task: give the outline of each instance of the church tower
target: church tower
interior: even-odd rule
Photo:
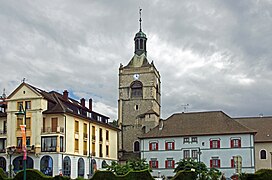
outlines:
[[[146,44],[147,40],[146,34],[142,32],[141,21],[141,8],[140,11],[140,27],[139,32],[136,33],[134,40],[135,50],[134,55],[130,61],[126,66],[120,65],[119,72],[119,88],[118,111],[118,124],[121,131],[119,135],[119,156],[121,160],[128,160],[128,159],[140,157],[140,145],[138,137],[147,132],[159,124],[161,105],[161,98],[160,75],[152,61],[150,64],[147,58]]]

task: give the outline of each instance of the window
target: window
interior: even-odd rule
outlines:
[[[216,158],[212,158],[210,161],[210,168],[220,168],[220,159]]]
[[[53,160],[50,156],[46,155],[44,156],[43,156],[40,162],[40,171],[44,174],[48,176],[52,176],[53,174]]]
[[[167,159],[165,162],[165,168],[174,168],[175,164],[175,161],[171,158],[172,159]]]
[[[220,148],[220,140],[210,140],[210,148],[213,149]]]
[[[77,139],[75,139],[75,151],[78,151],[79,149],[79,140]]]
[[[22,111],[23,103],[24,102],[17,102],[17,109],[18,111]]]
[[[165,145],[165,149],[168,150],[174,150],[175,149],[174,146],[175,145],[174,142],[166,142]]]
[[[106,156],[109,157],[109,147],[110,146],[106,145]]]
[[[87,140],[88,136],[87,129],[87,125],[88,124],[84,123],[84,127],[83,130],[84,128],[83,134],[84,138],[86,138]]]
[[[142,91],[142,83],[139,81],[134,81],[131,86],[131,97],[134,98],[142,98],[143,94]]]
[[[92,142],[92,155],[95,156],[95,142]]]
[[[197,137],[192,137],[192,142],[198,143],[196,142],[198,142]]]
[[[190,158],[190,150],[185,150],[183,151],[184,159],[186,159]]]
[[[139,152],[140,150],[140,145],[139,141],[135,141],[134,144],[134,152]]]
[[[56,152],[57,142],[57,138],[56,136],[54,137],[42,137],[42,144],[41,151],[44,152]]]
[[[260,153],[260,159],[266,159],[267,154],[266,156],[266,150],[261,150]]]
[[[189,137],[185,137],[183,141],[183,143],[189,143]]]
[[[151,161],[149,161],[150,168],[156,169],[157,167],[158,169],[158,162],[156,158],[151,158]]]
[[[78,133],[79,131],[79,121],[75,121],[75,133]]]
[[[109,132],[110,131],[106,130],[106,141],[109,141]]]
[[[85,172],[84,162],[83,158],[79,158],[78,163],[78,177],[84,177],[84,170]]]
[[[99,157],[103,157],[102,146],[102,144],[99,144]]]
[[[23,119],[21,118],[17,118],[17,130],[18,130],[22,129],[20,127],[20,125],[23,125]]]
[[[101,127],[99,130],[99,141],[103,141],[103,132]]]
[[[149,150],[152,151],[158,150],[158,142],[150,142],[149,145]]]
[[[88,153],[87,148],[87,141],[84,141],[83,144],[83,155],[87,155],[87,151]]]
[[[6,146],[5,148],[6,143],[6,139],[4,138],[2,139],[1,137],[0,142],[0,152],[6,152]]]
[[[192,159],[197,159],[198,157],[198,150],[193,150],[191,151],[192,155]]]
[[[66,156],[63,161],[63,175],[66,176],[70,176],[71,174],[71,161],[69,157],[67,156]]]
[[[92,140],[95,140],[95,126],[92,126]]]
[[[25,109],[31,109],[31,101],[25,101]]]
[[[230,144],[231,142],[231,148],[240,148],[241,146],[241,139],[231,139]]]
[[[63,136],[60,136],[60,152],[63,152],[64,150],[64,149],[63,146],[64,148],[63,144],[64,140],[63,142]]]
[[[26,119],[26,129],[29,130],[31,129],[31,118],[29,117],[27,118]]]

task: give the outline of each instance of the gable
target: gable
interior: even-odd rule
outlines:
[[[13,100],[22,99],[30,99],[41,98],[42,96],[42,95],[32,88],[25,83],[23,83],[13,91],[8,97],[9,101]]]

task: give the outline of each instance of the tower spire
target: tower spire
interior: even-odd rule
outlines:
[[[140,8],[139,7],[139,12],[140,20],[139,18],[140,28],[140,33],[142,30],[141,24],[142,20],[141,17],[141,13],[142,9]]]

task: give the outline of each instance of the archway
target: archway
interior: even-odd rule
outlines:
[[[0,157],[0,168],[2,168],[5,172],[6,170],[6,159],[4,157]]]
[[[40,171],[44,174],[48,176],[53,176],[53,161],[52,157],[51,157],[47,155],[45,156],[43,156],[40,162]]]
[[[66,176],[70,176],[71,174],[71,161],[69,157],[67,156],[66,156],[63,161],[63,175]]]
[[[84,177],[84,175],[85,167],[83,158],[79,158],[78,163],[78,177]]]
[[[13,163],[14,171],[15,173],[21,170],[23,170],[23,156],[18,156],[20,157],[16,157],[13,161]],[[34,162],[32,158],[27,156],[26,164],[26,168],[33,169],[33,166]]]

